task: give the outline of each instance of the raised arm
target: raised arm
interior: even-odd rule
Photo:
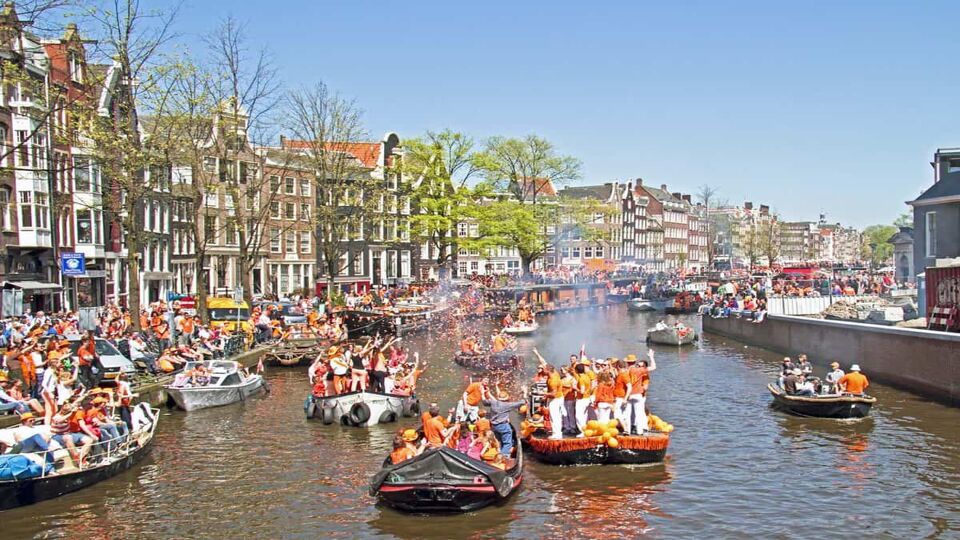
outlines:
[[[542,356],[535,347],[532,352],[537,358],[540,366],[544,366],[548,365],[547,361]]]
[[[656,370],[655,354],[653,349],[648,349],[648,353],[649,363],[647,370],[650,372]]]

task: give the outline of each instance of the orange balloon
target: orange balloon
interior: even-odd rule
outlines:
[[[619,446],[619,442],[617,438],[613,437],[612,437],[607,441],[606,441],[609,447],[613,448],[617,448]]]

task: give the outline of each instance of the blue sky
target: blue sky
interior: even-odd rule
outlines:
[[[184,4],[178,27],[190,46],[228,12],[245,24],[252,45],[271,48],[287,87],[321,80],[357,101],[375,138],[390,130],[407,137],[448,127],[477,136],[539,134],[553,141],[560,151],[583,160],[584,184],[643,177],[645,182],[691,193],[706,182],[719,188],[723,199],[769,204],[787,219],[815,219],[824,211],[830,220],[861,226],[892,221],[933,180],[929,164],[936,147],[960,146],[956,101],[960,72],[952,63],[960,46],[950,2],[718,2],[416,1],[408,2],[203,0]]]

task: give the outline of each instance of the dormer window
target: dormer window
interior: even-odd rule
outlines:
[[[947,172],[951,173],[956,172],[960,172],[960,159],[948,159],[948,165]]]
[[[75,53],[70,53],[68,58],[70,75],[71,81],[82,84],[83,82],[83,62],[81,56]]]

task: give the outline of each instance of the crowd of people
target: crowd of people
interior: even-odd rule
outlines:
[[[395,338],[385,340],[378,335],[362,344],[343,342],[329,347],[314,360],[307,371],[312,389],[312,396],[319,398],[340,395],[345,393],[370,391],[400,396],[414,396],[418,380],[427,368],[420,362],[419,353],[411,354],[408,348],[399,346]]]
[[[805,354],[800,354],[795,362],[789,357],[785,357],[782,362],[778,384],[786,394],[796,396],[826,396],[846,394],[863,395],[869,385],[868,378],[862,373],[859,364],[851,364],[849,373],[844,373],[838,362],[831,362],[830,371],[821,379],[813,375],[813,367]]]

